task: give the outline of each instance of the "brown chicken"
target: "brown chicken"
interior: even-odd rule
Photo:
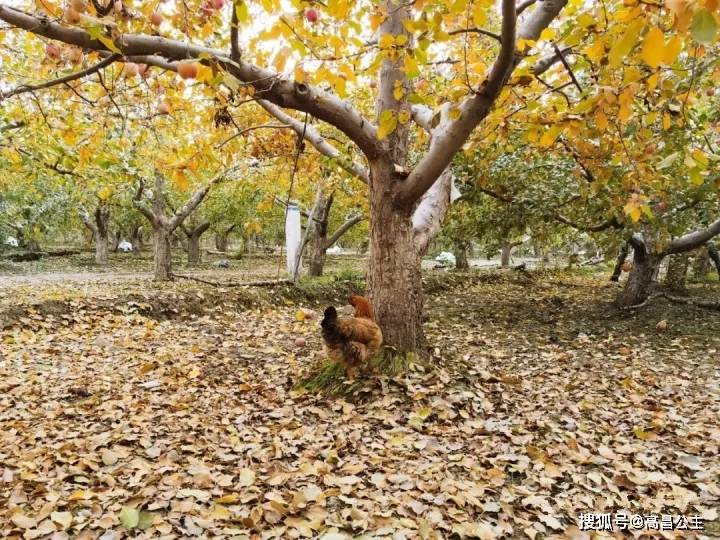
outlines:
[[[370,302],[367,298],[357,295],[352,295],[349,300],[349,303],[355,308],[355,312],[354,317],[363,317],[375,321],[374,311]]]
[[[372,307],[368,300],[359,296],[353,296],[349,302],[357,309],[354,317],[338,317],[337,311],[332,305],[326,309],[321,324],[323,337],[328,355],[333,360],[342,364],[348,377],[354,377],[357,371],[367,360],[371,356],[379,350],[383,340],[382,332],[373,319],[373,312]]]

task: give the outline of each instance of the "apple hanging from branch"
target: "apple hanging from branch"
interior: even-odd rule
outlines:
[[[183,62],[178,65],[178,69],[177,71],[181,78],[186,79],[192,79],[196,78],[199,72],[199,67],[197,62]]]
[[[305,16],[307,21],[311,23],[315,23],[318,19],[319,16],[317,10],[313,9],[315,8],[311,8],[306,11]]]

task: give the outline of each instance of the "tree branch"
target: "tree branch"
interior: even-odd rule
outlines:
[[[147,205],[142,202],[142,197],[144,190],[145,186],[142,180],[138,183],[138,187],[135,194],[133,198],[133,205],[147,219],[155,226],[157,224],[157,220],[153,211]]]
[[[0,132],[2,132],[12,130],[19,129],[26,126],[26,123],[22,121],[17,121],[19,122],[12,122],[8,124],[1,126],[0,127]]]
[[[83,223],[89,230],[95,234],[99,233],[98,232],[97,227],[90,217],[89,213],[83,205],[78,205],[78,212],[79,216]]]
[[[720,218],[712,223],[705,229],[689,233],[673,240],[665,251],[666,255],[680,253],[692,250],[706,243],[719,234],[720,234]]]
[[[454,35],[471,33],[475,33],[493,38],[500,42],[502,37],[498,34],[481,28],[476,27],[472,27],[468,28],[459,29],[448,32],[450,36]]]
[[[308,85],[283,78],[280,74],[239,60],[234,62],[224,51],[156,36],[133,34],[123,34],[114,40],[114,45],[126,56],[159,56],[171,61],[176,61],[193,58],[205,62],[215,63],[240,81],[254,87],[256,97],[270,101],[281,107],[302,111],[334,126],[347,135],[371,159],[380,155],[383,148],[377,138],[376,127],[348,103],[329,93]],[[97,51],[109,51],[107,46],[84,30],[76,27],[68,27],[44,17],[28,14],[6,5],[0,5],[0,19],[20,28],[38,35]]]
[[[577,224],[559,214],[554,217],[559,222],[581,231],[588,232],[600,232],[611,228],[620,229],[624,226],[619,222],[615,216],[612,217],[605,221],[595,225],[585,226]]]
[[[0,95],[0,101],[24,93],[39,90],[66,83],[83,78],[86,76],[97,72],[123,57],[119,54],[111,54],[96,64],[84,70],[62,77],[42,83],[34,85],[22,85],[15,88],[6,93]]]
[[[394,203],[401,207],[412,205],[429,189],[467,139],[476,126],[486,117],[513,69],[523,57],[515,52],[516,34],[516,8],[513,0],[503,0],[502,11],[501,49],[480,92],[469,97],[459,106],[460,116],[457,120],[446,119],[441,127],[436,130],[429,150],[405,180],[397,185]],[[566,4],[568,0],[545,0],[530,14],[517,34],[517,38],[537,40],[540,34],[552,21]]]
[[[348,230],[358,223],[364,220],[366,216],[360,215],[353,216],[345,221],[326,242],[325,249],[327,249],[333,246]]]
[[[188,201],[179,209],[175,213],[168,221],[168,231],[171,232],[175,230],[204,199],[207,194],[214,185],[226,179],[240,168],[237,166],[231,166],[220,173],[202,187],[195,191]]]
[[[284,207],[286,209],[288,205],[285,200],[283,200],[277,196],[273,194],[273,201],[277,204]],[[298,204],[298,209],[300,213],[303,217],[309,218],[310,217],[309,213]]]
[[[343,157],[338,149],[326,141],[318,131],[312,126],[308,125],[304,128],[304,123],[288,114],[279,107],[265,100],[257,100],[258,104],[266,110],[269,114],[285,124],[289,125],[300,137],[305,132],[304,138],[309,141],[313,147],[325,156],[335,159],[342,168],[367,184],[369,178],[369,174],[367,169],[352,161]]]

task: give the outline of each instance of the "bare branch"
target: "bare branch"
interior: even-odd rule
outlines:
[[[331,247],[351,228],[358,223],[364,220],[366,216],[360,215],[355,215],[345,221],[326,242],[325,247],[326,249]]]
[[[263,124],[261,125],[253,126],[243,129],[236,133],[231,136],[221,143],[215,146],[218,150],[234,139],[243,135],[251,131],[259,129],[284,129],[291,128],[292,126],[281,124],[282,125],[272,124]]]
[[[111,55],[92,66],[84,70],[62,77],[42,83],[34,85],[22,85],[15,88],[0,96],[0,101],[19,94],[39,90],[66,83],[83,78],[101,70],[123,57],[119,54],[111,54]]]
[[[664,253],[668,255],[680,253],[692,250],[706,243],[716,236],[720,234],[720,218],[714,222],[710,224],[707,228],[689,233],[673,240]]]
[[[481,28],[475,27],[469,28],[459,29],[448,32],[448,35],[452,36],[453,35],[472,33],[483,35],[490,37],[500,42],[502,37],[498,34]]]
[[[229,178],[232,174],[238,170],[238,166],[232,166],[221,172],[206,184],[194,192],[188,201],[179,209],[175,213],[168,221],[168,231],[171,232],[175,230],[204,199],[207,194],[214,185]]]
[[[557,56],[562,63],[571,78],[572,81],[581,93],[583,90],[576,77],[572,69],[566,59],[564,54],[554,42],[553,46]]]
[[[623,228],[623,225],[619,222],[615,216],[612,217],[605,221],[595,225],[581,225],[573,222],[559,214],[554,217],[559,222],[567,225],[575,229],[586,232],[600,232],[611,228],[618,229]]]
[[[338,149],[326,141],[318,131],[314,127],[309,125],[305,127],[304,123],[290,115],[274,104],[264,100],[258,100],[258,104],[266,110],[271,115],[277,119],[293,128],[300,138],[305,131],[304,138],[310,142],[315,149],[325,156],[335,159],[342,168],[367,184],[369,177],[367,169],[343,157]]]

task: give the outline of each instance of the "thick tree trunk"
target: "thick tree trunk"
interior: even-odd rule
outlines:
[[[142,252],[144,248],[142,232],[142,226],[133,227],[130,241],[132,245],[132,249],[134,253],[138,254]]]
[[[41,251],[41,247],[39,243],[36,239],[32,238],[30,238],[24,242],[25,247],[28,251],[33,252],[39,252]]]
[[[422,325],[423,301],[421,275],[421,258],[415,247],[410,209],[404,210],[396,208],[393,204],[390,191],[391,187],[392,165],[380,164],[373,165],[370,192],[371,214],[370,239],[370,262],[368,274],[369,290],[379,324],[383,332],[385,344],[393,347],[400,352],[420,352],[425,343]]]
[[[156,227],[153,232],[154,248],[154,279],[158,281],[168,281],[172,279],[172,264],[171,235],[164,227]]]
[[[463,269],[461,270],[469,269],[468,254],[467,255],[468,247],[468,242],[455,242],[454,247],[454,253],[456,260],[456,269]]]
[[[193,264],[197,264],[201,263],[202,259],[201,249],[200,246],[201,234],[193,234],[187,237],[188,251],[188,263]]]
[[[327,227],[322,228],[325,232],[325,234],[321,236],[320,231],[321,227],[317,227],[316,232],[310,240],[308,275],[316,277],[323,275],[325,260],[326,262]]]
[[[227,252],[228,244],[228,234],[224,233],[216,233],[214,239],[216,250],[220,252]]]
[[[665,287],[673,291],[682,292],[686,291],[686,281],[689,264],[689,254],[686,252],[670,256],[666,275],[664,283]]]
[[[504,242],[501,248],[501,268],[505,268],[509,267],[510,263],[510,258],[512,250],[515,245],[514,243]]]
[[[613,282],[618,282],[622,272],[623,265],[625,262],[629,253],[629,247],[628,243],[623,244],[617,257],[615,266],[612,274],[609,280]]]
[[[712,244],[708,244],[708,253],[710,258],[713,262],[715,266],[716,270],[718,274],[718,278],[720,279],[720,254],[717,248]]]
[[[95,260],[96,264],[101,265],[106,265],[108,262],[108,242],[107,229],[103,230],[98,230],[95,234]]]
[[[122,235],[122,231],[119,229],[113,233],[112,238],[112,248],[111,248],[113,253],[117,253],[119,249],[119,245],[121,241]]]
[[[623,290],[618,297],[617,302],[620,307],[631,307],[642,303],[648,298],[654,274],[662,259],[662,257],[655,255],[648,255],[638,256],[638,251],[635,249],[635,256],[633,266],[629,274],[628,279]]]
[[[693,274],[695,278],[703,279],[707,277],[710,265],[710,259],[708,250],[707,246],[702,246],[695,254],[692,266]]]

